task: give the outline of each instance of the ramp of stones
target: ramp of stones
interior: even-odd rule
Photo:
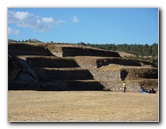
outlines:
[[[124,79],[126,81],[127,89],[127,91],[132,91],[136,92],[141,91],[141,87],[143,87],[146,89],[144,90],[149,90],[151,88],[155,88],[153,89],[158,90],[158,68],[153,67],[153,64],[144,61],[143,64],[141,61],[137,60],[125,59],[117,57],[116,58],[112,57],[108,58],[109,57],[87,57],[84,59],[88,58],[86,62],[84,61],[83,57],[79,57],[77,60],[78,64],[83,68],[85,68],[89,69],[89,70],[93,76],[93,78],[99,82],[104,86],[104,90],[118,91],[122,91],[123,87],[122,84]]]

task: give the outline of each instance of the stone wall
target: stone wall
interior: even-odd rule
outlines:
[[[122,70],[126,71],[127,74],[126,77],[127,80],[133,80],[141,78],[145,78],[150,79],[150,78],[154,79],[158,79],[158,69],[154,68],[125,68]]]
[[[117,53],[119,52],[113,52],[109,51],[99,50],[87,48],[76,48],[68,47],[64,47],[62,48],[63,54],[64,57],[69,56],[95,56],[110,57],[119,57],[121,56]]]
[[[95,68],[97,69],[89,69],[90,73],[92,74],[94,79],[97,80],[121,80],[121,76],[120,71],[114,71],[102,70]]]
[[[12,55],[44,55],[48,56],[53,55],[48,49],[43,46],[37,46],[21,43],[23,44],[18,44],[19,43],[15,44],[9,44],[8,47],[8,53]]]
[[[100,81],[101,84],[105,87],[104,90],[117,91],[122,91],[123,93],[123,81]],[[126,91],[127,92],[140,92],[141,90],[140,84],[137,82],[128,81],[127,83],[126,81],[126,88],[127,86]]]
[[[106,66],[110,64],[118,65],[127,66],[141,66],[141,63],[139,61],[127,59],[123,59],[119,57],[96,57],[92,58],[93,57],[86,59],[88,60],[84,59],[86,61],[84,62],[83,62],[77,59],[77,63],[83,68],[88,68],[86,69],[93,68],[98,68],[104,66]]]
[[[26,58],[27,63],[32,67],[43,67],[58,68],[67,68],[71,67],[69,68],[75,67],[79,67],[79,66],[75,61],[71,59],[55,58],[41,58],[43,57],[34,58],[28,57],[30,58]]]
[[[62,80],[88,80],[93,79],[93,77],[91,73],[87,70],[81,69],[67,69],[69,70],[63,69],[56,70],[54,69],[46,69],[38,68],[34,68],[34,72],[35,70],[37,77],[38,75],[39,80],[44,81]]]
[[[121,65],[126,66],[141,66],[140,62],[139,62],[135,60],[128,59],[116,58],[111,58],[113,59],[109,58],[104,58],[106,59],[97,59],[96,61],[97,67],[105,66],[111,64]]]
[[[73,91],[71,90],[76,91],[102,91],[103,89],[104,88],[102,84],[97,81],[80,81],[76,80],[78,81],[67,81],[68,90]]]
[[[96,81],[78,81],[72,80],[74,81],[69,80],[71,81],[63,81],[47,82],[39,82],[35,83],[19,82],[9,82],[8,85],[8,90],[28,90],[45,91],[100,91],[104,89],[103,85],[102,85]]]
[[[24,82],[9,82],[8,85],[8,90],[30,90],[45,91],[63,91],[68,90],[67,85],[68,84],[64,81],[58,81],[54,82],[43,82],[45,83],[41,82],[32,83],[28,82],[30,83]]]

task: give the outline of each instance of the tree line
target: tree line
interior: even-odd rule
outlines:
[[[158,43],[153,43],[152,45],[144,44],[93,44],[87,43],[87,44],[83,42],[81,42],[76,44],[79,44],[89,46],[101,49],[109,50],[114,51],[120,51],[125,52],[136,55],[137,57],[137,59],[144,61],[148,61],[157,65],[155,66],[158,66],[158,47],[159,49]]]
[[[89,44],[91,43],[86,44],[82,42],[80,43],[79,44],[91,46],[97,48],[108,50],[117,51],[121,51],[133,54],[139,56],[148,56],[157,57],[158,55],[158,43],[153,43],[152,45],[144,44]]]

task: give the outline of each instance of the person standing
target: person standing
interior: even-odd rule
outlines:
[[[124,94],[126,91],[126,84],[124,80],[123,85]]]

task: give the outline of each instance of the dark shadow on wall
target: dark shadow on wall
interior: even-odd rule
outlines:
[[[136,60],[126,59],[118,58],[108,59],[110,58],[106,59],[100,59],[96,60],[97,67],[105,66],[111,64],[121,65],[128,66],[141,66],[140,62]]]
[[[66,59],[56,58],[52,58],[46,57],[48,58],[44,57],[34,57],[36,58],[31,57],[27,57],[26,60],[26,61],[28,64],[29,65],[32,67],[42,67],[57,68],[68,68],[79,67],[79,66],[76,62],[75,60],[71,59]]]
[[[103,85],[96,81],[89,82],[85,81],[59,81],[57,82],[44,82],[46,83],[42,82],[35,83],[19,82],[9,82],[8,85],[8,90],[27,90],[44,91],[102,91],[104,89]]]
[[[120,56],[118,52],[106,51],[102,50],[98,50],[86,48],[76,48],[64,47],[62,48],[63,54],[64,57],[69,56],[94,56],[109,57],[120,57]]]
[[[50,56],[54,56],[47,48],[43,46],[39,46],[31,45],[20,43],[21,44],[17,43],[11,43],[13,44],[9,44],[8,47],[8,53],[12,55],[37,55]]]
[[[127,71],[123,69],[123,70],[120,71],[120,76],[122,81],[124,81],[128,74],[128,72]]]

